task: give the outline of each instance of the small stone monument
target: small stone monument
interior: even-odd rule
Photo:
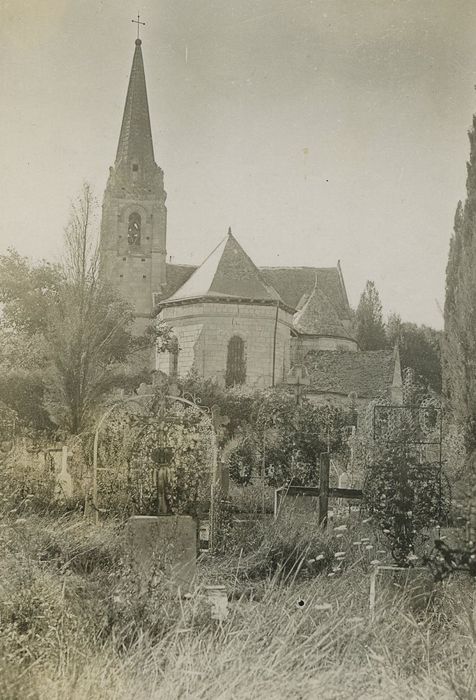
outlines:
[[[228,617],[228,599],[225,586],[223,585],[211,585],[206,587],[206,591],[207,599],[211,609],[211,616],[212,620],[216,620],[221,623],[225,621]]]

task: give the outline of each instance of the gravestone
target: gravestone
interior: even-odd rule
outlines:
[[[192,517],[183,515],[162,515],[158,516],[133,516],[126,522],[126,547],[131,564],[139,577],[142,589],[146,590],[152,578],[162,578],[166,586],[174,592],[188,593],[191,589],[196,569],[197,543],[197,534],[196,523]]]

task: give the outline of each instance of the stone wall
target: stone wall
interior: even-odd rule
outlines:
[[[276,307],[249,303],[231,303],[223,302],[201,303],[197,302],[162,308],[159,318],[173,327],[179,346],[178,375],[185,376],[192,368],[202,376],[215,378],[219,383],[224,384],[225,379],[228,344],[233,335],[241,337],[245,345],[246,369],[246,385],[263,387],[272,385],[273,352],[276,312]],[[276,336],[275,371],[275,383],[282,381],[290,367],[290,335],[292,315],[283,309],[279,309]],[[169,374],[170,360],[168,353],[162,354],[157,355],[157,369]]]

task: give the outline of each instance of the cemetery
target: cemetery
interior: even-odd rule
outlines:
[[[359,414],[359,432],[345,430],[353,411],[320,408],[285,391],[249,393],[234,389],[214,396],[221,404],[210,404],[210,382],[192,379],[195,395],[159,376],[153,384],[142,384],[134,395],[113,394],[92,429],[56,447],[36,444],[19,432],[10,410],[2,407],[2,563],[3,687],[34,696],[36,687],[49,688],[50,697],[127,697],[139,690],[142,696],[219,697],[223,683],[239,698],[273,690],[277,697],[288,696],[297,683],[304,694],[331,698],[360,688],[366,697],[402,696],[411,691],[425,697],[450,697],[454,686],[471,697],[473,679],[470,662],[474,655],[472,585],[462,558],[456,562],[457,546],[465,546],[460,523],[465,522],[442,466],[451,458],[451,443],[445,443],[443,414],[438,400],[417,397],[411,372],[406,374],[403,405],[375,401]],[[285,426],[304,419],[311,429],[306,436],[299,421],[292,441]],[[206,660],[213,649],[213,666]]]
[[[150,18],[122,18],[115,3],[66,2],[35,5],[7,2],[1,22],[5,108],[0,115],[4,168],[0,261],[0,700],[463,700],[476,699],[476,116],[469,132],[469,159],[463,133],[472,104],[475,10],[469,3],[455,12],[451,2],[346,0],[149,3]]]

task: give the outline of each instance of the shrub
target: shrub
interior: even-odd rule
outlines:
[[[366,474],[363,504],[372,518],[373,523],[379,527],[389,540],[393,557],[399,566],[409,566],[416,557],[415,546],[424,540],[424,530],[438,525],[442,521],[443,507],[441,497],[439,465],[420,465],[414,444],[408,442],[406,433],[404,431],[393,434],[395,440],[384,444],[376,448]]]

